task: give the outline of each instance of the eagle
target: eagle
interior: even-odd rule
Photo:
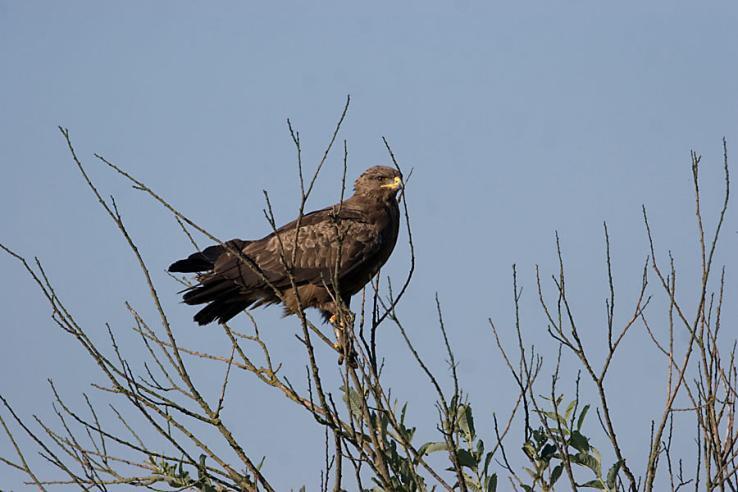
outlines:
[[[362,289],[387,261],[397,241],[400,219],[397,195],[402,186],[402,176],[398,170],[385,166],[374,166],[363,172],[355,181],[353,195],[337,204],[306,214],[258,240],[233,239],[225,243],[208,247],[170,265],[169,272],[196,273],[198,283],[184,291],[183,302],[189,305],[206,305],[194,315],[194,321],[203,326],[213,322],[225,323],[244,310],[282,302],[285,315],[296,314],[300,308],[317,308],[327,322],[336,323],[341,303],[348,308],[351,297]]]

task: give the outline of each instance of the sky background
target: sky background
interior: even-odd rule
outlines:
[[[606,277],[602,223],[609,222],[618,297],[617,323],[630,316],[647,250],[640,204],[647,205],[661,258],[671,249],[681,273],[684,303],[693,305],[697,258],[689,150],[703,153],[704,211],[712,228],[721,198],[722,136],[733,150],[738,142],[738,7],[735,2],[588,2],[502,3],[462,1],[348,2],[41,2],[0,0],[0,241],[27,257],[39,256],[65,303],[91,333],[104,342],[104,323],[110,322],[131,362],[141,367],[144,351],[132,336],[124,299],[151,318],[154,312],[132,254],[75,169],[56,125],[68,127],[77,149],[104,195],[114,194],[131,233],[150,268],[181,343],[227,355],[230,349],[217,328],[198,328],[190,321],[195,310],[178,302],[178,285],[163,272],[170,262],[190,253],[191,247],[170,215],[91,157],[97,152],[126,168],[219,238],[258,238],[269,232],[261,189],[269,190],[279,223],[294,218],[299,202],[295,155],[286,124],[288,116],[301,134],[306,165],[311,170],[320,159],[348,93],[352,104],[339,138],[347,140],[351,181],[367,166],[390,162],[380,137],[387,136],[404,171],[414,170],[408,191],[418,270],[399,311],[417,347],[449,389],[448,367],[435,315],[434,294],[439,293],[464,388],[469,392],[481,434],[492,443],[491,412],[509,413],[515,389],[491,337],[487,318],[493,317],[510,348],[513,343],[511,265],[518,264],[524,336],[546,355],[543,380],[548,381],[555,351],[535,296],[535,264],[547,277],[556,271],[554,232],[559,231],[570,277],[569,286],[584,338],[596,359],[604,353]],[[53,378],[70,405],[83,410],[82,393],[102,379],[80,346],[51,322],[49,307],[17,261],[0,254],[3,323],[0,350],[0,391],[22,416],[54,417],[46,378]],[[324,435],[311,418],[245,373],[232,383],[226,416],[251,457],[267,456],[264,472],[278,490],[319,485]],[[643,474],[650,421],[663,406],[665,363],[638,325],[626,339],[607,380],[614,419],[633,471]],[[417,444],[436,439],[434,395],[394,328],[387,323],[378,337],[388,382],[409,405],[409,418],[419,427]],[[286,373],[304,386],[305,353],[293,335],[299,327],[294,319],[280,319],[278,308],[254,312]],[[735,320],[738,222],[729,212],[717,262],[729,266],[725,320]],[[332,153],[308,207],[320,208],[338,200],[342,152]],[[399,282],[409,267],[405,232],[385,271]],[[202,386],[219,389],[223,367],[194,362]],[[0,489],[23,490],[23,476],[2,467]],[[695,456],[690,434],[678,435],[677,450],[688,461]],[[656,331],[664,335],[663,294],[651,314]],[[611,463],[602,432],[592,418],[589,432]],[[46,477],[60,476],[32,453],[36,473]],[[508,444],[514,461],[522,462],[519,431]],[[577,368],[569,355],[563,361],[564,378],[571,382]],[[319,355],[327,368],[334,367],[336,355],[325,349]],[[3,435],[0,455],[12,457],[12,448]],[[583,384],[583,399],[595,403],[591,385]],[[104,413],[105,396],[94,395]],[[693,420],[679,422],[692,432]],[[335,391],[336,375],[326,370]]]

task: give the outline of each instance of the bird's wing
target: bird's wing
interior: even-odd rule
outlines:
[[[247,244],[242,251],[244,255],[253,260],[260,270],[261,274],[254,272],[243,260],[230,253],[225,254],[215,263],[213,275],[232,279],[237,283],[249,288],[265,286],[264,277],[276,288],[286,288],[291,284],[285,263],[290,264],[294,256],[293,278],[296,284],[314,283],[331,285],[337,272],[339,280],[372,259],[381,248],[381,239],[377,230],[368,220],[364,210],[347,206],[338,211],[334,206],[302,216],[296,239],[297,221],[291,222],[265,238]]]

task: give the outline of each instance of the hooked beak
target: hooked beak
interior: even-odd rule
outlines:
[[[386,184],[381,186],[383,188],[388,188],[392,190],[396,190],[402,187],[403,184],[401,178],[396,176],[391,183]]]

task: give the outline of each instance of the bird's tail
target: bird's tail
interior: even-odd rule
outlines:
[[[276,302],[278,298],[265,291],[256,289],[246,290],[229,280],[220,279],[216,278],[207,279],[199,285],[186,292],[183,297],[185,303],[191,305],[208,304],[194,316],[194,320],[201,325],[205,325],[217,320],[220,324],[226,322],[247,308]]]
[[[222,245],[215,245],[204,249],[202,252],[197,252],[184,259],[172,263],[168,268],[168,272],[185,273],[194,273],[212,270],[217,260],[223,253],[227,252],[227,247]],[[242,249],[249,241],[246,241],[234,239],[227,242],[226,245],[238,250]]]
[[[208,304],[195,315],[194,320],[201,325],[205,325],[215,321],[222,323],[226,322],[248,307],[266,302],[274,302],[271,297],[258,290],[246,290],[240,286],[222,272],[213,271],[218,260],[222,255],[228,252],[229,247],[241,251],[250,241],[234,239],[222,245],[211,246],[184,259],[175,262],[169,266],[168,271],[180,273],[198,273],[199,284],[185,289],[183,299],[186,304],[193,305]]]
[[[193,253],[185,259],[179,260],[171,264],[168,269],[169,272],[190,273],[212,270],[215,262],[220,255],[226,250],[222,245],[215,245],[207,248],[200,252]]]

